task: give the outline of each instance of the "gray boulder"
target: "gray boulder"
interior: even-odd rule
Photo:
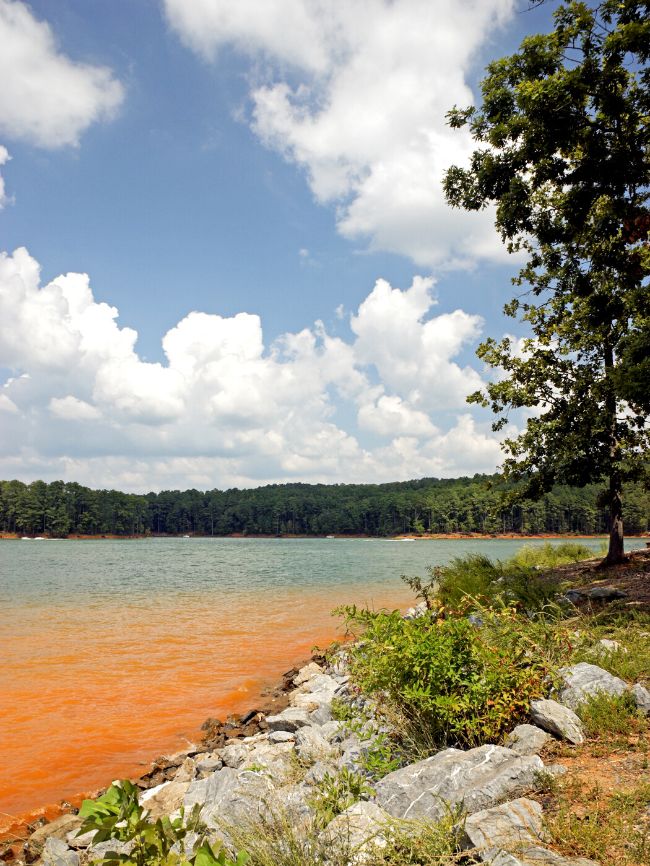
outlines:
[[[553,851],[538,846],[534,846],[516,855],[501,852],[488,862],[490,866],[599,866],[598,862],[582,858],[571,858],[565,857]]]
[[[41,856],[43,866],[79,866],[79,855],[74,851],[72,851],[64,841],[53,836],[46,839]]]
[[[464,824],[461,846],[463,849],[474,848],[482,860],[488,860],[501,851],[515,852],[537,845],[543,837],[543,825],[542,808],[540,804],[527,798],[520,798],[501,805],[477,812],[467,817]]]
[[[267,717],[266,722],[270,731],[277,731],[281,730],[285,731],[294,732],[299,728],[309,724],[309,713],[303,709],[298,709],[291,707],[276,715]]]
[[[258,819],[266,803],[272,799],[275,789],[273,785],[266,775],[258,773],[226,767],[206,779],[191,783],[185,796],[184,806],[187,813],[198,802],[201,806],[201,818],[211,830],[219,830],[223,825],[252,822]]]
[[[569,708],[553,700],[547,699],[531,701],[531,717],[533,722],[541,728],[575,745],[583,744],[584,740],[582,725],[577,715]]]
[[[317,761],[309,769],[305,775],[304,782],[307,785],[314,785],[323,781],[326,776],[335,777],[338,772],[338,768],[332,763]]]
[[[323,669],[315,662],[311,662],[299,670],[298,674],[294,677],[293,682],[295,686],[300,686],[314,677],[323,673]]]
[[[40,850],[47,838],[52,837],[59,839],[65,840],[68,834],[75,834],[83,822],[83,820],[79,815],[69,814],[67,813],[36,829],[29,837],[29,841],[30,847]]]
[[[186,793],[189,787],[190,782],[179,782],[174,780],[149,789],[143,792],[140,796],[140,803],[144,805],[149,812],[152,819],[156,820],[164,815],[167,815],[177,810],[182,804]]]
[[[523,724],[515,727],[508,736],[505,742],[505,746],[520,755],[531,755],[538,754],[544,746],[551,738],[548,734],[540,728],[533,725]]]
[[[628,689],[627,684],[619,678],[614,676],[602,668],[592,664],[581,662],[570,667],[565,668],[560,671],[565,684],[559,693],[559,701],[566,706],[574,710],[590,697],[600,693],[614,696],[624,694]]]
[[[506,748],[494,745],[485,745],[466,751],[450,748],[422,761],[397,770],[381,779],[376,786],[377,803],[396,818],[418,818],[436,821],[444,817],[450,805],[462,805],[468,815],[489,807],[502,800],[521,794],[534,787],[536,777],[544,768],[539,756],[521,756]]]
[[[632,687],[631,692],[638,709],[646,715],[650,715],[650,691],[638,682]]]

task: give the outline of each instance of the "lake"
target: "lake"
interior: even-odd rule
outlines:
[[[313,645],[325,645],[339,634],[340,623],[329,615],[334,605],[354,603],[380,607],[407,607],[413,598],[399,575],[425,575],[425,566],[442,564],[465,552],[483,552],[495,558],[507,558],[523,544],[518,540],[422,540],[410,542],[372,539],[193,539],[4,541],[0,543],[0,589],[3,617],[0,729],[4,743],[0,763],[0,812],[12,816],[105,785],[115,777],[139,775],[154,756],[198,740],[204,718],[252,708],[264,686],[277,681],[285,670],[308,657]],[[602,542],[587,542],[596,550]]]

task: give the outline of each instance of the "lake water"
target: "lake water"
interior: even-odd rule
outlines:
[[[0,543],[0,596],[2,603],[0,693],[0,811],[6,818],[105,785],[114,777],[139,775],[154,756],[197,740],[203,719],[252,708],[264,686],[274,682],[292,665],[307,658],[313,645],[324,645],[336,637],[341,625],[329,615],[335,605],[353,603],[382,607],[407,607],[413,599],[400,574],[425,576],[425,568],[470,551],[505,559],[523,544],[517,540],[425,540],[410,542],[368,539],[151,539],[122,541],[5,541]]]

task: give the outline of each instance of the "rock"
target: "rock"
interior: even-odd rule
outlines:
[[[586,600],[587,597],[584,592],[576,589],[569,589],[560,597],[560,601],[564,599],[570,603],[573,604]]]
[[[529,755],[538,754],[547,742],[551,739],[548,733],[533,725],[525,724],[516,726],[506,739],[505,746],[520,755]]]
[[[226,746],[221,750],[221,756],[224,766],[236,769],[247,760],[249,753],[247,747],[238,743],[234,743]]]
[[[618,641],[604,638],[601,638],[595,648],[598,653],[603,654],[614,653],[620,651],[627,654],[627,649],[623,648],[621,644]]]
[[[196,763],[192,758],[187,757],[175,773],[174,777],[174,781],[180,783],[192,781],[196,775]]]
[[[295,732],[299,728],[309,724],[309,713],[303,709],[288,708],[281,713],[277,715],[266,717],[266,723],[270,731],[285,730],[283,731]]]
[[[561,764],[554,763],[556,764],[549,764],[545,765],[543,772],[544,775],[555,777],[559,777],[564,776],[567,772],[567,767]]]
[[[118,854],[129,854],[133,847],[133,841],[123,842],[116,840],[108,840],[106,841],[97,843],[88,849],[87,855],[94,862],[105,857],[109,852]]]
[[[304,783],[308,785],[313,785],[322,781],[326,776],[335,777],[339,769],[333,764],[321,761],[316,761],[309,769],[305,775],[304,779]]]
[[[534,846],[514,856],[510,854],[499,854],[492,860],[488,861],[490,866],[599,866],[598,862],[581,858],[570,858],[560,855],[553,851],[538,846]]]
[[[208,755],[196,761],[196,769],[201,774],[210,774],[222,768],[223,762],[220,757]]]
[[[312,711],[309,715],[309,723],[319,727],[333,719],[332,713],[331,702],[321,704],[318,708]]]
[[[464,824],[461,845],[462,849],[475,848],[482,860],[488,860],[501,851],[517,851],[537,845],[543,835],[543,825],[542,808],[540,804],[527,798],[520,798],[491,808],[479,811],[467,817]]]
[[[580,720],[572,710],[553,700],[547,699],[531,701],[531,717],[537,726],[575,745],[579,745],[585,741]]]
[[[67,834],[66,839],[68,846],[77,849],[84,849],[90,846],[97,831],[95,830],[91,830],[79,835],[77,830],[73,830]]]
[[[323,669],[315,662],[311,662],[299,670],[298,674],[294,677],[293,682],[295,686],[299,686],[311,679],[317,675],[323,673]]]
[[[534,787],[536,775],[543,770],[543,764],[539,756],[521,756],[506,748],[494,745],[485,745],[465,752],[454,748],[449,748],[427,759],[397,770],[381,779],[376,786],[376,802],[396,818],[418,818],[438,821],[447,813],[449,805],[462,804],[468,815],[490,807],[499,801],[522,793]]]
[[[627,593],[617,588],[609,586],[600,586],[586,590],[586,597],[593,601],[601,601],[605,602],[615,600],[624,599],[628,597]]]
[[[163,783],[159,786],[147,790],[140,795],[140,803],[144,805],[149,812],[152,819],[156,820],[164,815],[167,815],[177,810],[182,804],[190,783],[189,781],[183,782],[175,781]]]
[[[52,836],[46,839],[41,856],[41,861],[44,866],[79,866],[79,856],[76,852],[71,850],[63,840]]]
[[[77,832],[84,820],[78,815],[72,814],[64,814],[35,830],[29,837],[29,845],[39,850],[48,838],[52,837],[63,840],[67,838],[68,834]]]
[[[373,860],[373,850],[387,846],[384,834],[391,821],[391,816],[383,809],[373,802],[357,802],[331,821],[321,834],[321,840],[328,844],[341,849],[347,855],[349,864],[371,864]]]
[[[628,689],[627,684],[619,678],[614,676],[602,668],[592,664],[581,662],[575,665],[559,670],[566,685],[559,691],[559,699],[561,703],[574,710],[591,696],[601,693],[612,695],[623,695]]]
[[[346,733],[345,727],[342,722],[333,720],[322,725],[320,732],[323,737],[329,742],[341,742]]]
[[[311,818],[311,811],[309,803],[309,799],[312,794],[308,787],[299,784],[285,787],[277,791],[273,801],[268,804],[268,814],[271,819],[275,816],[279,816],[283,820],[288,820],[294,829],[298,827],[306,827]]]
[[[641,684],[637,683],[632,687],[631,692],[637,707],[640,711],[646,715],[650,715],[650,691]]]
[[[295,741],[295,733],[287,731],[281,730],[274,730],[269,733],[268,738],[268,742],[273,744],[280,743],[291,742]]]
[[[296,734],[296,750],[299,757],[304,761],[311,763],[321,760],[331,758],[336,754],[336,750],[320,733],[318,728],[312,727],[303,727]]]
[[[201,806],[201,818],[210,829],[217,830],[223,829],[223,825],[238,823],[254,822],[260,815],[272,797],[275,790],[268,777],[264,774],[225,767],[206,779],[191,783],[184,799],[186,814],[198,802]]]

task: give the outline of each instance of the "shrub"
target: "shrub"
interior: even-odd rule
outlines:
[[[342,609],[350,624],[362,629],[364,638],[351,648],[352,674],[364,692],[376,695],[388,704],[389,709],[403,716],[412,730],[422,727],[433,744],[469,746],[498,739],[516,724],[527,719],[530,700],[544,694],[552,667],[546,649],[531,639],[525,619],[509,609],[499,611],[481,610],[482,626],[477,627],[465,617],[441,618],[432,613],[413,620],[406,620],[398,613],[360,611],[353,607]]]

